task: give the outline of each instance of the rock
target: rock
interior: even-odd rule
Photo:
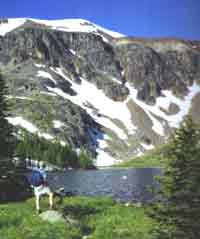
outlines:
[[[49,210],[44,212],[39,215],[43,220],[53,223],[59,222],[63,222],[68,223],[74,226],[80,225],[79,224],[78,220],[76,220],[72,218],[68,215],[63,215],[62,213],[55,210]]]
[[[52,223],[59,222],[66,222],[66,221],[64,217],[60,212],[53,210],[50,210],[46,211],[40,214],[39,216],[44,220]]]
[[[167,110],[162,108],[163,107],[160,108],[165,114],[169,115],[173,115],[177,114],[180,110],[180,108],[177,104],[173,103],[170,103],[170,104]]]

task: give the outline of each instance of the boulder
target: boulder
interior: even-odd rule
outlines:
[[[66,221],[63,215],[61,215],[63,214],[59,212],[54,210],[50,210],[46,211],[40,214],[39,216],[44,220],[52,223],[61,222],[66,222]]]

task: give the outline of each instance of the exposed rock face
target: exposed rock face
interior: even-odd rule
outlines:
[[[138,98],[150,104],[154,104],[157,97],[161,95],[161,90],[170,89],[176,94],[182,96],[187,93],[187,87],[192,84],[194,80],[198,80],[200,75],[200,51],[190,42],[186,42],[170,40],[150,41],[148,42],[132,40],[131,39],[124,43],[122,41],[117,43],[117,51],[125,70],[125,78],[135,86],[138,90]]]
[[[150,103],[155,103],[155,98],[160,95],[161,91],[161,87],[160,87],[162,79],[162,64],[160,56],[154,51],[150,48],[145,47],[140,45],[133,44],[127,45],[119,47],[119,53],[121,50],[121,55],[122,63],[125,69],[125,78],[133,85],[138,89],[138,98],[142,100],[146,101]]]
[[[90,81],[94,82],[99,89],[104,89],[107,96],[116,100],[124,99],[128,94],[128,89],[121,83],[121,71],[122,69],[119,62],[115,57],[115,55],[111,46],[103,41],[101,37],[94,34],[82,33],[67,33],[59,31],[55,31],[41,28],[34,24],[28,23],[22,27],[14,31],[7,34],[0,42],[1,46],[0,57],[2,63],[7,65],[11,63],[15,65],[23,63],[29,60],[33,60],[37,62],[41,62],[50,67],[63,67],[68,76],[74,80],[80,83],[80,75]],[[119,80],[119,84],[115,83],[112,79],[113,76]],[[72,50],[77,53],[73,54]]]
[[[27,20],[17,28],[0,37],[0,67],[8,83],[10,91],[10,96],[14,102],[13,116],[22,116],[28,121],[33,123],[39,130],[54,136],[76,148],[85,147],[96,155],[96,150],[99,154],[98,149],[107,153],[114,158],[122,160],[130,158],[145,151],[149,145],[155,146],[164,142],[173,129],[190,110],[195,119],[199,118],[199,114],[195,109],[199,102],[199,96],[195,97],[200,91],[200,41],[186,41],[169,39],[155,40],[149,40],[130,38],[115,38],[102,30],[92,32],[76,31],[67,31],[51,27],[47,24]],[[94,26],[89,23],[81,23],[79,27]],[[53,125],[55,120],[62,122],[60,127]],[[2,24],[9,24],[9,21],[2,20],[0,24],[0,32]],[[195,105],[190,109],[190,103]],[[144,145],[148,140],[148,146]]]

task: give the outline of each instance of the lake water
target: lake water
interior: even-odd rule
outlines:
[[[125,202],[147,202],[151,201],[155,199],[155,195],[151,191],[152,188],[158,188],[159,186],[158,182],[155,180],[155,176],[158,176],[162,174],[162,170],[158,168],[145,168],[143,169],[112,169],[90,170],[71,170],[64,172],[57,172],[48,174],[48,180],[50,181],[50,185],[55,189],[60,187],[64,187],[65,192],[68,194],[88,196],[107,196],[112,198],[118,201]]]

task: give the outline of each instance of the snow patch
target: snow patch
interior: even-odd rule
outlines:
[[[51,135],[46,133],[41,133],[39,132],[38,134],[39,136],[44,138],[48,140],[52,140],[55,138]]]
[[[70,52],[74,55],[76,55],[76,51],[75,51],[72,49],[70,49]]]
[[[64,124],[64,123],[60,121],[56,120],[53,121],[54,127],[55,128],[60,128],[65,125]]]
[[[30,122],[26,120],[21,117],[7,117],[8,122],[13,125],[16,126],[18,125],[25,129],[31,133],[38,133],[38,136],[41,137],[42,137],[48,140],[52,140],[55,138],[49,134],[45,133],[40,133],[38,128],[35,126]]]
[[[58,96],[55,94],[50,92],[40,91],[40,94],[52,96]]]
[[[12,19],[8,19],[8,23],[4,23],[0,24],[0,35],[3,36],[7,33],[17,28],[22,25],[26,22],[26,19],[24,18],[14,18]]]
[[[15,99],[28,100],[34,100],[32,98],[23,96],[17,96],[7,95],[9,96],[5,96],[9,99]]]
[[[66,142],[61,140],[60,143],[62,146],[66,146]]]
[[[47,78],[54,82],[54,84],[58,84],[57,83],[53,78],[50,73],[43,71],[41,71],[41,70],[37,72],[37,76],[40,77]]]
[[[99,148],[103,149],[107,147],[107,142],[106,141],[101,139],[97,139]]]
[[[114,166],[112,165],[116,164],[116,160],[107,153],[101,149],[97,149],[98,157],[97,155],[96,161],[95,163],[97,167],[103,167]]]
[[[119,84],[123,83],[121,82],[119,82],[121,81],[114,77],[111,77],[111,80]]]
[[[33,125],[33,124],[26,120],[25,120],[21,117],[7,117],[8,122],[13,125],[16,126],[18,125],[22,127],[23,128],[24,128],[28,131],[32,133],[34,133],[38,131],[38,128]]]
[[[36,64],[36,62],[34,65],[39,68],[45,68],[45,65],[40,64]]]
[[[155,148],[154,145],[150,144],[149,145],[144,143],[141,143],[141,146],[146,150],[151,150]]]
[[[98,148],[103,149],[104,149],[108,146],[107,141],[108,140],[110,139],[108,135],[104,133],[99,135],[103,135],[101,136],[103,137],[100,136],[100,137],[97,135]]]

